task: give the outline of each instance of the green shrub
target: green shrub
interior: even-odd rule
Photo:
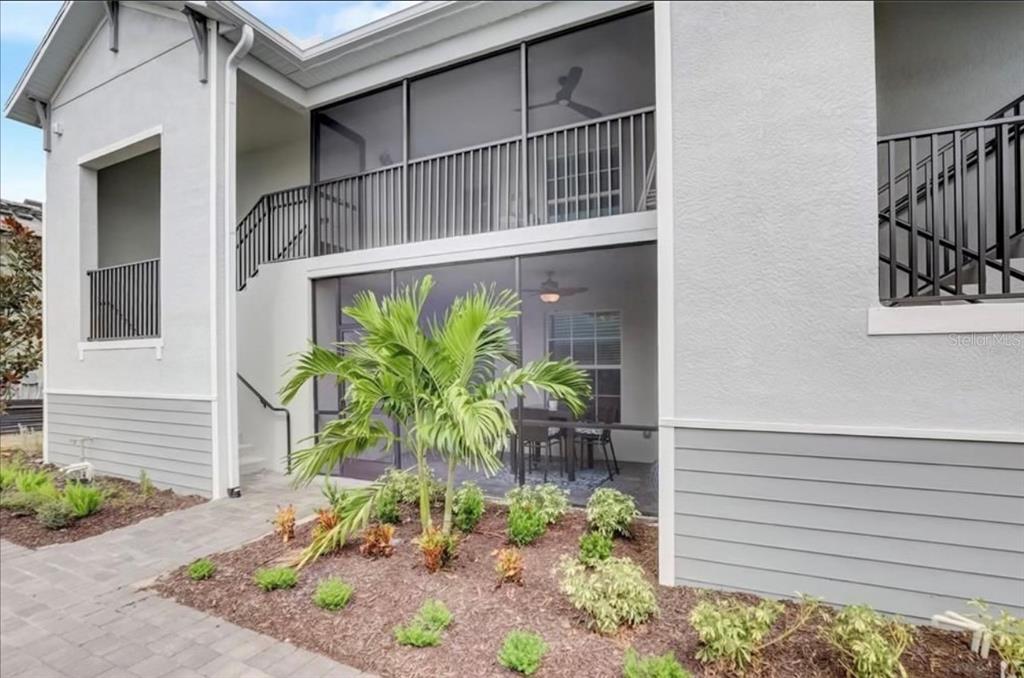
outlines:
[[[438,600],[427,600],[421,607],[417,614],[416,618],[418,622],[430,628],[435,628],[442,630],[448,627],[453,619],[453,616],[444,603]]]
[[[92,514],[99,510],[102,505],[104,498],[102,491],[96,487],[77,482],[69,482],[64,489],[64,498],[77,518],[82,518]]]
[[[654,655],[642,657],[631,647],[625,655],[623,671],[623,678],[691,678],[691,673],[682,667],[672,652],[662,655]]]
[[[611,633],[624,625],[634,625],[647,621],[657,610],[654,588],[644,575],[643,569],[628,558],[608,558],[589,568],[577,559],[563,556],[557,568],[560,574],[560,590],[566,595],[573,606],[588,616],[588,626],[602,633]]]
[[[145,469],[140,469],[139,478],[138,482],[139,486],[139,493],[144,497],[149,498],[155,493],[156,489],[149,477]]]
[[[271,591],[284,588],[291,588],[295,586],[298,578],[295,569],[288,567],[273,567],[258,570],[254,576],[254,582],[264,591]]]
[[[546,525],[551,525],[561,518],[569,509],[568,490],[564,490],[553,484],[542,484],[517,487],[510,490],[504,495],[510,507],[531,505],[538,511],[543,518]]]
[[[16,463],[10,463],[8,464],[0,464],[0,492],[15,488],[15,480],[21,469],[20,465]]]
[[[849,675],[859,678],[890,678],[907,675],[900,661],[900,657],[912,640],[910,628],[897,619],[887,619],[866,605],[854,605],[842,609],[824,630],[823,635],[843,656],[843,664]]]
[[[401,522],[398,496],[396,492],[385,490],[380,494],[375,508],[376,518],[379,522],[389,524],[397,524]]]
[[[436,646],[440,643],[441,633],[439,630],[426,628],[412,624],[404,626],[399,626],[394,629],[394,634],[396,641],[401,645],[415,647],[419,648]]]
[[[696,655],[699,660],[706,663],[718,663],[735,673],[741,674],[753,664],[761,647],[762,642],[784,610],[782,603],[772,600],[763,600],[754,605],[731,599],[715,601],[703,600],[692,610],[689,619],[702,644]]]
[[[441,601],[435,600],[428,600],[423,604],[418,612],[407,625],[396,627],[394,633],[397,642],[402,645],[417,647],[435,646],[440,643],[441,632],[449,626],[453,618],[451,613]]]
[[[198,581],[209,579],[214,574],[216,567],[212,561],[204,558],[195,561],[189,565],[187,572],[191,580]]]
[[[28,493],[20,491],[16,489],[10,489],[0,495],[0,507],[9,511],[15,516],[23,516],[34,515],[38,507],[43,504],[53,501],[53,497],[48,497],[38,493]]]
[[[508,633],[498,654],[498,661],[504,667],[524,675],[531,675],[536,672],[540,665],[542,659],[548,648],[546,644],[540,636],[531,632],[519,631],[513,631]]]
[[[472,532],[481,519],[485,509],[484,493],[474,482],[463,482],[454,495],[452,504],[454,525],[463,532]]]
[[[65,502],[59,499],[47,499],[36,507],[35,515],[38,522],[46,528],[53,530],[62,529],[70,526],[75,522],[76,517],[71,507]]]
[[[1024,619],[1014,617],[1003,609],[997,618],[990,613],[988,604],[982,600],[972,600],[969,604],[978,610],[974,616],[989,629],[992,634],[992,646],[1003,661],[1007,662],[1012,674],[1020,678],[1024,678]]]
[[[377,482],[383,484],[386,493],[393,493],[399,503],[409,505],[418,505],[419,499],[419,478],[417,473],[390,468],[378,478]],[[437,502],[443,499],[446,487],[436,477],[432,469],[428,469],[429,494],[431,502]]]
[[[353,593],[353,587],[339,579],[335,578],[328,578],[318,583],[317,587],[313,596],[314,603],[322,609],[332,611],[340,610],[347,605]]]
[[[13,483],[15,488],[20,492],[32,494],[38,494],[55,499],[58,495],[51,476],[47,471],[25,468],[21,468],[15,472]]]
[[[612,488],[598,488],[591,496],[587,503],[586,510],[588,524],[593,531],[602,533],[610,537],[617,535],[630,536],[632,522],[639,515],[632,497]]]
[[[538,509],[533,504],[512,504],[509,508],[507,523],[507,536],[509,542],[518,546],[524,546],[533,542],[546,532],[548,523]]]
[[[598,532],[588,532],[581,536],[579,543],[580,549],[580,553],[579,557],[580,561],[587,565],[593,565],[600,561],[605,560],[612,555],[613,543],[611,537]]]

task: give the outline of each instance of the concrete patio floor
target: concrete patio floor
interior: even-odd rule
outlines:
[[[244,480],[242,498],[219,500],[155,518],[77,542],[31,550],[0,539],[0,675],[4,678],[115,678],[189,678],[334,677],[344,678],[366,675],[330,659],[173,602],[141,588],[157,576],[201,556],[234,547],[268,532],[275,506],[294,503],[300,517],[323,503],[318,484],[296,491],[280,475],[265,473]]]

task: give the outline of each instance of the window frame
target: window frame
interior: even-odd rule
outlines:
[[[588,372],[593,372],[592,392],[590,402],[594,412],[593,420],[597,423],[616,424],[622,422],[623,396],[622,390],[624,367],[623,360],[624,348],[623,313],[621,309],[613,308],[603,308],[584,310],[553,310],[546,313],[544,327],[544,343],[545,353],[550,359],[552,355],[551,349],[553,322],[555,318],[561,316],[571,318],[575,316],[588,315],[595,317],[602,314],[614,314],[618,317],[617,333],[619,352],[618,364],[598,362],[596,323],[593,335],[594,343],[594,358],[592,362],[583,363],[577,360],[572,350],[572,338],[570,322],[570,358],[578,368]],[[598,417],[598,403],[602,395],[599,389],[598,372],[616,370],[619,377],[618,393],[602,396],[609,398],[613,397],[618,399],[619,404],[617,416],[614,421],[600,421]],[[546,393],[544,399],[545,407],[553,400]]]

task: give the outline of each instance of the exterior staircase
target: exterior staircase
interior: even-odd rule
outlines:
[[[1024,155],[1020,137],[1024,132],[1024,94],[982,121],[891,136],[879,139],[880,184],[878,213],[880,276],[880,299],[888,305],[953,302],[966,303],[1024,298],[1024,232],[1021,178]]]

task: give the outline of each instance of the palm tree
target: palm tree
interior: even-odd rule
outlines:
[[[481,286],[452,303],[443,318],[421,322],[422,309],[435,282],[427,275],[421,281],[379,301],[372,292],[361,292],[344,312],[362,328],[360,340],[340,343],[341,353],[315,345],[299,355],[280,394],[287,404],[310,378],[333,378],[345,386],[344,407],[338,418],[325,426],[310,447],[294,453],[296,482],[309,482],[324,470],[377,445],[391,445],[395,439],[387,417],[401,425],[404,443],[416,459],[420,490],[420,520],[424,535],[432,529],[426,452],[433,449],[445,457],[448,467],[442,531],[450,534],[455,472],[459,463],[492,473],[501,467],[497,452],[514,428],[508,404],[528,387],[550,394],[578,414],[584,410],[590,391],[585,373],[569,361],[538,360],[519,367],[509,321],[519,316],[519,301],[514,293]],[[364,509],[372,500],[368,499],[359,506]],[[358,511],[368,517],[369,509]]]

